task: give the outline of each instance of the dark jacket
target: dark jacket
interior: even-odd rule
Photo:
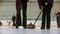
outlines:
[[[44,6],[46,1],[47,3],[53,5],[54,0],[38,0],[39,7],[41,10],[41,6]]]

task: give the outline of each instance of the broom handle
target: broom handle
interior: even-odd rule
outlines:
[[[41,12],[40,12],[34,23],[35,24],[41,14]]]

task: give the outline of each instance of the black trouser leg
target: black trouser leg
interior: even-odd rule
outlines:
[[[16,11],[17,9],[16,18],[16,26],[20,26],[21,24],[21,3],[17,2],[17,0],[16,1]]]
[[[47,21],[46,28],[49,29],[50,29],[50,12],[48,12],[47,15]]]
[[[57,27],[60,28],[60,16],[57,16]]]
[[[42,18],[41,29],[45,29],[45,22],[46,12],[44,7],[43,9]]]
[[[16,19],[16,25],[19,26],[21,25],[21,16],[20,16],[22,14],[18,13]],[[20,14],[20,15],[19,15],[19,14]]]
[[[46,8],[47,9],[46,13],[47,11],[47,21],[46,28],[49,29],[50,29],[50,23],[51,19],[50,15],[52,7],[52,5],[48,4]]]
[[[23,3],[22,2],[22,6],[23,16],[23,27],[26,28],[27,24],[27,12],[26,14],[27,10],[27,2]]]

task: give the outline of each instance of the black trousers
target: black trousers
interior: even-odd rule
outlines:
[[[23,17],[23,27],[26,27],[27,25],[27,2],[23,2],[22,5]]]
[[[20,7],[16,1],[16,11],[17,9],[16,18],[16,26],[20,26],[21,24],[21,6],[22,8],[23,19],[23,27],[26,27],[27,25],[27,12],[26,14],[27,10],[27,2],[22,2],[22,4],[20,4]]]
[[[57,16],[57,27],[60,28],[60,16]]]
[[[43,10],[42,17],[41,29],[45,29],[45,25],[47,29],[50,29],[50,19],[51,21],[50,17],[51,19],[50,15],[52,6],[51,4],[46,5],[48,6],[44,6]],[[45,21],[46,21],[46,22],[45,23]]]

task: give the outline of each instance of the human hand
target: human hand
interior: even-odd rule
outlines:
[[[45,1],[45,6],[48,5],[47,1],[46,3]]]
[[[42,11],[42,9],[39,9],[39,13],[43,12]]]

